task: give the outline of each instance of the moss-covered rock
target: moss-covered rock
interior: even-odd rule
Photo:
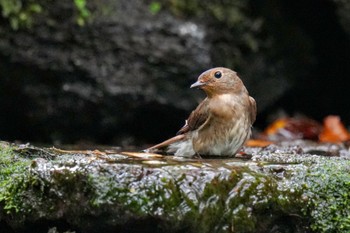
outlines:
[[[341,232],[349,230],[348,210],[347,209],[350,177],[349,173],[350,163],[345,157],[348,153],[344,148],[338,147],[341,156],[332,158],[309,154],[299,147],[285,145],[268,147],[264,149],[247,148],[245,152],[253,155],[252,160],[224,159],[210,159],[180,160],[170,156],[160,157],[147,154],[129,154],[83,151],[74,152],[24,146],[13,146],[3,143],[0,150],[0,223],[17,232],[32,232],[33,225],[37,231],[46,232],[50,228],[61,231],[71,230],[79,232],[184,232]],[[317,151],[309,146],[310,151]]]
[[[312,221],[311,228],[316,232],[350,232],[350,212],[349,208],[350,200],[350,161],[343,161],[335,159],[330,160],[326,159],[320,164],[315,165],[306,178],[306,187],[308,200],[308,208]]]

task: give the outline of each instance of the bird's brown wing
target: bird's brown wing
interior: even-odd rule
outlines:
[[[177,135],[185,134],[186,133],[197,129],[202,125],[203,125],[208,118],[209,114],[209,108],[208,103],[209,101],[206,97],[206,99],[202,101],[194,111],[193,110],[189,117],[186,121],[185,125],[177,132]]]
[[[197,129],[203,124],[204,124],[207,119],[209,115],[208,106],[208,99],[204,99],[198,106],[190,115],[188,119],[186,120],[186,124],[178,131],[177,135],[167,140],[149,148],[143,151],[148,152],[153,152],[158,150],[159,149],[166,147],[175,142],[183,140],[186,136],[185,133]]]
[[[249,96],[249,99],[251,107],[251,115],[250,113],[251,124],[253,124],[255,122],[257,113],[257,108],[255,99],[253,97]]]

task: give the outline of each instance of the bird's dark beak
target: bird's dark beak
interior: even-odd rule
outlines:
[[[198,80],[198,81],[194,83],[189,87],[192,88],[199,87],[207,84],[205,83],[207,82],[205,82]]]

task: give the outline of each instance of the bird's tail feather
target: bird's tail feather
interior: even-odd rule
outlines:
[[[159,149],[164,148],[168,146],[173,143],[177,142],[184,139],[185,137],[185,135],[183,134],[179,135],[178,135],[171,138],[154,146],[151,147],[144,150],[143,151],[147,153],[153,152]]]

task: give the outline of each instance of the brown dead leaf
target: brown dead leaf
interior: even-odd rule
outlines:
[[[268,139],[274,141],[285,140],[306,139],[317,140],[322,128],[320,124],[316,121],[312,119],[305,117],[286,117],[278,119],[268,126],[264,132]]]

